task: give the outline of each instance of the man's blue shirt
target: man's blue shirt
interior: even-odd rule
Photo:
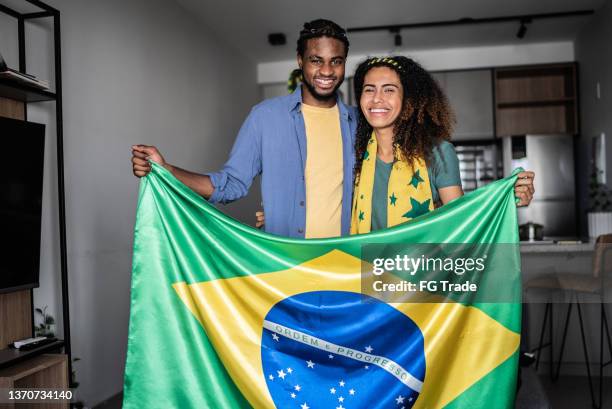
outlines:
[[[261,186],[265,219],[265,231],[284,236],[304,238],[306,219],[306,199],[304,174],[307,151],[306,134],[303,116],[301,112],[302,95],[300,86],[295,92],[289,95],[265,100],[253,108],[241,128],[227,162],[220,171],[208,174],[215,189],[209,200],[212,203],[228,203],[241,198],[247,194],[255,176],[261,174]],[[343,146],[343,179],[341,229],[342,235],[349,235],[352,198],[354,157],[354,138],[357,125],[357,113],[355,107],[348,107],[338,98],[338,103]]]

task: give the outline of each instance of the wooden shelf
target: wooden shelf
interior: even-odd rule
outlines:
[[[4,78],[0,78],[0,97],[2,97],[23,102],[32,102],[53,101],[57,99],[55,93],[17,82],[9,80]]]
[[[68,389],[68,359],[66,355],[60,354],[49,354],[47,355],[41,355],[8,368],[0,369],[0,388],[47,388]],[[0,409],[27,408],[57,408],[68,409],[69,403],[64,403],[24,404],[0,404]]]
[[[41,354],[60,350],[64,346],[64,342],[61,340],[30,350],[26,351],[21,351],[17,349],[8,348],[6,349],[0,350],[0,368],[2,368],[13,365],[21,361],[32,358],[36,356]]]

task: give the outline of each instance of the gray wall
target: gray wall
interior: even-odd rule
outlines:
[[[612,188],[612,53],[609,48],[612,41],[612,3],[608,1],[578,35],[575,44],[576,59],[579,64],[579,70],[581,133],[577,151],[577,180],[579,203],[579,213],[582,219],[581,230],[584,235],[587,231],[586,226],[586,211],[588,207],[588,186],[591,158],[591,144],[592,138],[604,132],[606,136],[607,150],[607,185]],[[600,82],[601,96],[599,100],[596,95],[597,82]]]
[[[196,171],[213,170],[222,165],[242,121],[259,96],[256,81],[256,65],[228,47],[174,2],[161,0],[106,1],[48,0],[62,12],[62,28],[66,186],[71,328],[74,355],[82,359],[76,366],[79,382],[78,394],[90,407],[119,392],[122,386],[127,337],[133,226],[139,181],[131,174],[130,147],[133,143],[156,144],[169,162]],[[47,133],[47,141],[41,279],[41,288],[35,291],[35,305],[48,305],[51,313],[60,319],[56,176],[55,135],[52,125]],[[34,46],[28,54],[31,71],[43,78],[53,78],[48,25],[28,26],[28,42]],[[17,69],[15,31],[3,18],[0,22],[0,48],[11,66]],[[251,222],[259,198],[255,196],[229,209],[230,214]],[[30,110],[30,120],[53,124],[53,104],[43,104]]]

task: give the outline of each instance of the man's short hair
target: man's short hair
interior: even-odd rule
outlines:
[[[308,40],[313,38],[328,37],[336,39],[342,42],[345,47],[345,54],[348,54],[349,42],[347,37],[346,30],[341,27],[333,21],[322,19],[318,19],[304,23],[303,29],[301,31],[297,43],[297,54],[303,57],[306,48],[306,44]]]

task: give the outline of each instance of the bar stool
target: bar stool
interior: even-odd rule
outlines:
[[[574,273],[560,273],[548,274],[529,281],[526,285],[526,289],[541,289],[562,292],[570,297],[570,302],[567,310],[563,332],[561,347],[557,364],[556,371],[553,372],[553,304],[549,301],[546,305],[538,346],[531,352],[537,352],[536,369],[538,368],[542,350],[550,347],[551,374],[551,380],[556,381],[559,376],[572,309],[575,303],[577,308],[584,356],[593,408],[597,409],[601,408],[603,397],[603,368],[612,363],[611,359],[604,363],[604,328],[609,353],[612,358],[612,344],[603,298],[606,289],[612,289],[612,281],[610,276],[612,272],[612,234],[598,236],[595,245],[595,252],[593,262],[593,274],[589,275]],[[599,403],[596,402],[592,379],[581,305],[579,301],[579,295],[586,295],[599,297],[600,311],[600,348],[599,371]],[[548,324],[549,334],[548,341],[544,342],[544,335]]]

